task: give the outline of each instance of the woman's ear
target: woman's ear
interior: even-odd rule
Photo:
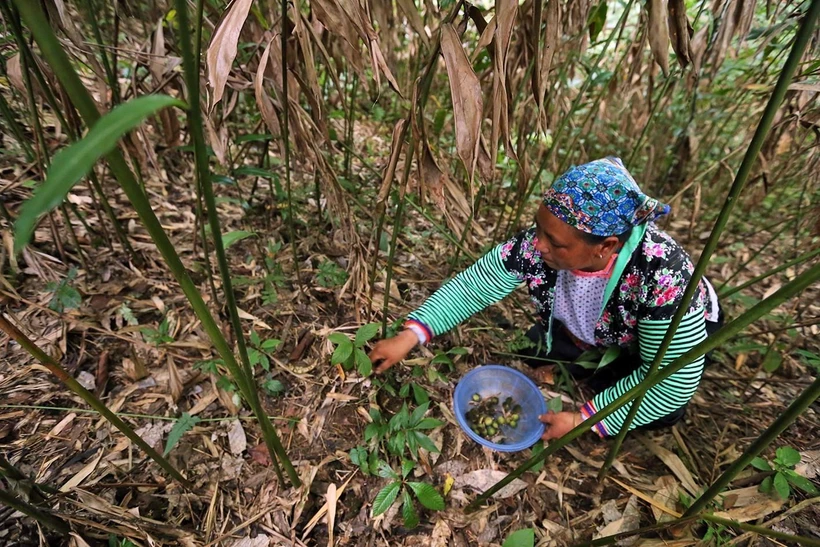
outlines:
[[[604,255],[608,254],[613,251],[617,250],[620,244],[620,240],[615,236],[610,236],[605,239],[600,243],[601,249],[601,254]]]

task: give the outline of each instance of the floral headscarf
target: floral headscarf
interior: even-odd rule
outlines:
[[[552,187],[544,193],[543,203],[553,214],[566,223],[582,231],[603,237],[623,234],[631,228],[669,213],[670,207],[644,194],[619,158],[609,157],[579,166],[575,166],[556,179]]]

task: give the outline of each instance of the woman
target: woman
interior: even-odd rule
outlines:
[[[597,348],[602,351],[614,346],[622,348],[619,359],[593,372],[575,364],[568,371],[579,378],[587,376],[595,394],[578,412],[550,413],[539,418],[549,425],[543,439],[558,439],[584,419],[602,437],[618,434],[631,405],[626,405],[602,421],[595,421],[596,412],[644,379],[675,312],[681,304],[688,309],[662,361],[661,368],[702,340],[719,325],[720,310],[713,287],[704,279],[691,302],[681,300],[694,268],[688,254],[669,236],[651,222],[670,211],[668,206],[643,194],[619,158],[607,158],[572,168],[561,176],[545,194],[535,217],[535,226],[500,244],[435,292],[419,309],[411,313],[400,335],[378,342],[369,355],[380,373],[403,359],[413,347],[445,332],[525,283],[540,320],[527,334],[536,347],[528,352],[530,366],[546,360],[576,360],[586,349]],[[631,427],[655,428],[669,426],[679,421],[700,380],[704,363],[702,356],[648,391]]]

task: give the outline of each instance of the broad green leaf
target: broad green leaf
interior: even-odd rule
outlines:
[[[339,344],[334,352],[331,357],[331,364],[339,364],[346,363],[352,354],[354,347],[352,343],[347,339],[345,337],[345,340]]]
[[[377,475],[379,469],[380,463],[385,463],[378,459],[378,452],[374,450],[370,454],[368,458],[368,467],[366,472],[372,475]]]
[[[380,515],[387,511],[396,499],[398,495],[401,483],[397,481],[389,484],[376,494],[372,507],[373,517]]]
[[[355,348],[355,359],[358,373],[362,376],[366,377],[370,375],[372,371],[372,364],[369,358],[365,352],[359,348]]]
[[[466,348],[457,346],[452,348],[448,350],[448,353],[452,355],[465,355],[469,352]]]
[[[410,390],[410,385],[409,383],[407,384],[403,384],[399,391],[399,396],[403,398],[405,398],[409,396]]]
[[[266,339],[261,345],[261,349],[267,351],[271,351],[277,348],[281,344],[281,340],[275,339]]]
[[[370,323],[365,325],[364,325],[358,329],[355,338],[355,344],[358,348],[362,346],[368,341],[377,335],[380,328],[380,323]]]
[[[414,459],[418,459],[418,451],[419,445],[418,441],[413,432],[409,432],[409,434],[406,434],[406,444],[411,454]]]
[[[559,397],[554,397],[548,401],[547,408],[548,406],[548,411],[555,413],[561,412],[563,408],[563,400]]]
[[[621,350],[620,346],[615,345],[608,348],[602,357],[598,365],[599,368],[606,366],[616,360],[620,356]]]
[[[774,349],[771,349],[765,356],[762,363],[762,368],[767,372],[772,373],[776,371],[781,365],[783,360],[782,354]]]
[[[770,493],[772,489],[773,480],[771,476],[768,476],[762,481],[759,487],[759,491],[765,493]]]
[[[772,471],[771,467],[768,462],[764,458],[756,457],[752,460],[751,464],[754,468],[763,471]]]
[[[211,179],[214,184],[236,185],[236,181],[229,177],[223,175],[211,174]]]
[[[361,461],[366,461],[366,451],[361,447],[355,447],[349,451],[349,455],[351,462],[355,465],[359,466],[363,462]]]
[[[781,446],[776,451],[776,458],[779,463],[786,467],[793,467],[799,463],[801,459],[801,456],[799,452],[793,448],[788,446]]]
[[[413,383],[412,386],[414,398],[415,402],[420,405],[429,403],[429,396],[426,390],[422,387],[415,383]],[[432,368],[428,370],[433,370]]]
[[[414,505],[412,498],[407,490],[404,490],[403,495],[402,514],[404,526],[409,529],[415,528],[419,523],[419,517]]]
[[[364,441],[367,442],[371,439],[378,434],[379,427],[376,423],[371,423],[365,428],[364,435]]]
[[[273,379],[267,379],[262,385],[263,389],[271,395],[276,395],[285,391],[285,387],[280,380]]]
[[[535,540],[534,530],[530,528],[518,530],[510,534],[505,540],[502,545],[502,547],[533,547]]]
[[[186,412],[181,415],[169,432],[163,456],[167,456],[175,445],[176,445],[184,434],[192,429],[196,424],[200,422],[200,418],[196,416],[192,416]]]
[[[790,484],[809,494],[817,494],[818,490],[811,481],[791,470],[784,470],[783,473]]]
[[[243,230],[238,230],[223,234],[222,239],[223,243],[223,247],[226,249],[237,242],[242,240],[256,235],[257,233]]]
[[[435,488],[429,484],[422,482],[415,482],[409,481],[407,483],[408,487],[412,489],[422,505],[426,508],[432,510],[443,510],[445,506],[443,498]]]
[[[418,430],[433,429],[440,426],[444,425],[444,422],[440,420],[432,418],[425,418],[419,422],[414,428]]]
[[[120,138],[138,126],[148,117],[160,110],[171,106],[186,107],[184,102],[166,95],[145,95],[131,100],[116,107],[98,121],[82,139],[62,149],[54,156],[45,181],[22,206],[15,227],[14,250],[18,253],[30,240],[40,216],[54,209],[62,203],[73,186],[89,173],[98,160],[115,149]]]
[[[383,478],[389,478],[397,480],[399,479],[399,475],[395,473],[391,467],[385,462],[380,460],[378,464],[378,475]]]
[[[413,435],[417,440],[419,445],[423,448],[429,452],[434,453],[439,453],[440,451],[433,442],[428,436],[418,431],[412,431]]]
[[[429,407],[429,402],[424,404],[420,405],[415,409],[410,417],[408,425],[412,427],[420,423],[424,415],[427,411]]]
[[[777,472],[774,477],[773,482],[774,488],[780,498],[784,500],[789,498],[790,488],[787,479],[783,473]]]
[[[341,333],[335,332],[328,335],[328,340],[334,344],[337,345],[350,341],[348,337]]]
[[[415,467],[415,462],[411,460],[403,460],[401,466],[402,478],[406,478],[409,474]]]
[[[258,334],[253,330],[251,330],[249,338],[250,338],[251,344],[255,347],[259,347],[261,344],[261,340]]]

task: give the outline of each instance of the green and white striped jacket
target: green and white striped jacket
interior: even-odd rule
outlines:
[[[694,268],[690,257],[670,236],[651,223],[636,227],[620,251],[604,294],[603,305],[595,329],[596,347],[603,349],[618,345],[640,356],[642,364],[631,374],[597,395],[584,406],[583,414],[589,416],[640,382],[646,375],[672,317],[679,305]],[[552,317],[557,272],[544,264],[534,245],[534,228],[522,232],[491,250],[470,267],[449,281],[428,298],[421,307],[408,316],[411,321],[422,326],[430,337],[444,333],[477,312],[502,299],[524,283],[546,332],[547,353],[552,344]],[[663,417],[687,404],[697,389],[705,362],[702,356],[650,390],[632,424],[633,429]],[[705,319],[717,319],[717,300],[702,281],[693,301],[686,303],[688,310],[661,364],[665,366],[706,337]],[[631,406],[626,405],[593,427],[602,436],[617,434]]]

